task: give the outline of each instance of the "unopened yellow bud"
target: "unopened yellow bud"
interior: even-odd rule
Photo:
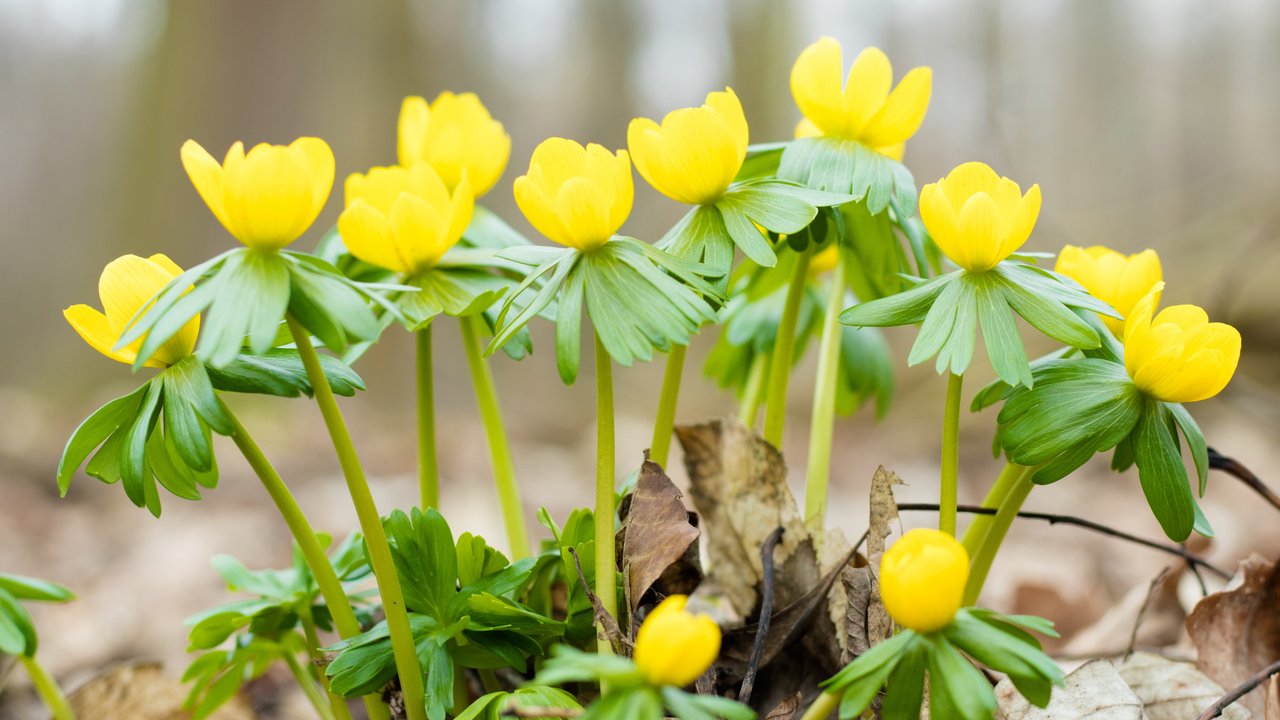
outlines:
[[[986,163],[971,162],[955,167],[947,177],[924,187],[920,195],[920,217],[939,248],[956,264],[972,272],[982,272],[995,266],[1023,245],[1034,227],[1041,205],[1041,193],[1038,185],[1034,185],[1023,195],[1018,184],[996,174]]]
[[[900,626],[923,633],[933,632],[947,626],[961,606],[969,571],[969,559],[965,548],[950,534],[935,529],[915,529],[907,533],[882,556],[880,586],[882,601],[891,616]]]
[[[692,683],[710,667],[719,653],[722,631],[712,618],[704,614],[695,615],[684,610],[688,599],[682,595],[672,595],[662,602],[648,615],[637,634],[634,652],[634,661],[648,682],[654,685],[668,685],[683,687]]]

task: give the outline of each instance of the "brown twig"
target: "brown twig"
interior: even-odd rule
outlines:
[[[1221,454],[1210,446],[1207,450],[1210,468],[1222,471],[1234,477],[1244,483],[1267,501],[1275,509],[1280,510],[1280,496],[1258,478],[1255,474],[1242,464],[1233,458]]]
[[[1165,567],[1160,572],[1151,582],[1143,603],[1136,616],[1128,645],[1123,657],[1125,661],[1133,654],[1137,641],[1138,632],[1142,622],[1151,604],[1153,597],[1162,582],[1167,578],[1171,571],[1171,567]]]
[[[1130,542],[1181,558],[1194,566],[1203,567],[1223,579],[1228,581],[1232,576],[1203,558],[1179,546],[1145,539],[1086,519],[1067,515],[1023,511],[1016,515],[1021,518],[1045,521],[1051,525],[1058,524],[1071,525],[1091,530],[1101,534]],[[898,505],[899,511],[938,511],[938,504],[916,503],[907,503]],[[964,513],[994,515],[997,509],[971,505],[960,505],[957,510]]]
[[[1280,673],[1280,660],[1263,669],[1223,696],[1200,715],[1197,720],[1209,720],[1220,716],[1227,707],[1258,687],[1272,676]]]
[[[763,571],[761,608],[753,645],[746,667],[739,694],[739,702],[749,704],[772,617],[775,579],[774,551],[784,531],[783,527],[779,526],[766,537],[761,548],[761,558]]]
[[[631,656],[629,644],[623,635],[617,621],[604,607],[598,596],[593,592],[585,577],[580,560],[574,548],[568,548],[569,554],[573,557],[579,581],[593,608],[597,620],[605,637],[616,655]]]

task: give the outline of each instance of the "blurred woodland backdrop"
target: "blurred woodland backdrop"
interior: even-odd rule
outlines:
[[[959,162],[980,158],[1021,183],[1042,185],[1045,207],[1028,249],[1053,252],[1065,243],[1159,250],[1165,265],[1167,303],[1193,302],[1240,328],[1245,340],[1241,369],[1225,394],[1195,409],[1211,445],[1280,485],[1280,282],[1280,4],[1270,0],[1136,0],[1105,2],[982,0],[382,0],[375,2],[273,0],[0,0],[0,338],[0,568],[66,582],[81,598],[70,606],[37,609],[47,664],[72,684],[117,658],[162,658],[180,672],[186,643],[180,619],[226,597],[207,558],[228,551],[255,567],[288,562],[288,534],[233,452],[222,451],[222,484],[199,504],[169,500],[159,521],[128,504],[120,491],[83,477],[58,501],[53,473],[61,447],[82,416],[137,382],[127,368],[95,354],[60,318],[64,306],[96,300],[97,273],[118,254],[165,252],[186,267],[234,244],[195,194],[178,161],[179,144],[192,137],[218,155],[236,139],[285,143],[300,135],[324,136],[336,151],[339,183],[321,220],[298,245],[311,248],[341,209],[341,177],[394,161],[396,116],[403,95],[475,90],[513,136],[511,166],[485,203],[532,236],[509,193],[537,141],[553,134],[622,148],[628,119],[699,103],[707,92],[731,84],[747,109],[753,142],[786,139],[798,119],[787,80],[796,53],[821,34],[836,36],[850,55],[872,43],[890,54],[897,77],[918,64],[934,68],[934,95],[927,119],[905,156],[918,184],[934,181]],[[546,504],[557,517],[591,497],[593,404],[589,369],[572,389],[560,385],[545,323],[535,327],[535,355],[518,365],[499,355],[493,362],[529,513]],[[1073,530],[1020,523],[988,586],[991,605],[1063,618],[1067,630],[1089,624],[1116,598],[1157,574],[1165,557]],[[942,384],[929,365],[907,369],[902,351],[895,408],[879,425],[865,412],[838,424],[832,520],[854,538],[865,528],[868,481],[878,464],[894,469],[909,483],[901,500],[935,499]],[[370,389],[345,403],[383,511],[414,502],[410,343],[395,329],[358,366]],[[454,328],[438,329],[437,381],[445,512],[456,531],[475,530],[501,542],[484,442]],[[315,407],[306,401],[233,400],[320,527],[342,534],[355,524]],[[1082,473],[1032,495],[1027,508],[1071,512],[1159,538],[1133,474],[1113,475],[1097,459]],[[1255,549],[1275,558],[1280,536],[1274,512],[1228,476],[1214,475],[1205,508],[1220,533],[1207,553],[1227,563]],[[648,440],[662,367],[652,364],[617,372],[620,471],[635,467]],[[991,413],[963,418],[962,501],[977,501],[999,467],[989,454]],[[652,242],[685,211],[637,180],[637,199],[625,232]],[[688,423],[732,411],[734,399],[699,378],[692,362],[677,420]],[[812,368],[806,362],[794,387],[786,451],[802,465]],[[915,334],[903,328],[889,333],[901,351]],[[982,361],[974,364],[974,390],[991,375]],[[693,348],[699,359],[715,338],[705,331]]]

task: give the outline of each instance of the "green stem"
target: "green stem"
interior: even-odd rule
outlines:
[[[419,663],[400,584],[382,522],[346,424],[308,333],[290,314],[286,319],[311,383],[316,401],[319,406],[340,463],[365,538],[372,567],[382,600],[395,660],[409,720],[426,720],[423,675]]]
[[[358,635],[362,631],[345,591],[314,530],[285,483],[236,416],[227,409],[233,425],[233,440],[273,501],[289,529],[313,576],[340,636],[345,639]],[[376,694],[363,698],[370,720],[388,720],[389,712]]]
[[[484,321],[480,315],[460,318],[461,334],[490,451],[493,469],[512,558],[517,559],[529,556],[530,551],[521,498],[517,484],[514,464],[504,428],[501,409],[491,371],[483,356],[478,333]]]
[[[843,263],[841,258],[833,271],[820,342],[817,373],[814,390],[805,496],[805,514],[807,527],[813,536],[821,537],[824,530],[829,481],[831,452],[834,430],[838,375],[840,362],[842,328],[838,320],[844,300]]]
[[[1021,470],[1021,466],[1007,462],[981,504],[983,508],[997,509],[1006,496],[1016,477]],[[975,516],[964,534],[962,542],[971,559],[983,542],[995,515],[980,514]]]
[[[835,712],[840,704],[842,693],[835,693],[828,691],[823,691],[808,708],[800,720],[827,720],[831,714]]]
[[[326,702],[326,698],[320,687],[301,665],[293,653],[285,652],[284,657],[285,661],[300,687],[317,712],[319,716],[325,720],[334,720],[334,715],[331,706]]]
[[[614,542],[615,490],[615,433],[611,359],[598,335],[595,336],[595,355],[597,394],[597,456],[595,522],[595,591],[605,610],[613,616],[617,617],[616,588],[616,559]],[[598,652],[609,655],[612,651],[608,641],[602,638],[598,642]]]
[[[1035,467],[1014,466],[1019,468],[985,535],[977,552],[971,559],[969,577],[966,585],[963,603],[967,606],[976,603],[997,553],[1009,529],[1034,485],[1030,479]]]
[[[498,680],[494,669],[479,669],[477,671],[483,687],[486,693],[498,692],[502,690],[502,686]]]
[[[763,439],[780,449],[783,439],[788,387],[796,338],[797,325],[808,276],[808,269],[812,253],[811,249],[807,249],[798,255],[786,296],[785,303],[772,356],[767,392]]]
[[[768,352],[757,352],[750,367],[740,406],[738,418],[741,423],[749,428],[754,428],[760,405],[764,383],[768,373],[770,356]]]
[[[668,461],[680,389],[687,352],[687,345],[673,345],[667,357],[653,437],[650,446],[650,460],[665,468]]]
[[[421,504],[423,509],[439,507],[439,478],[436,448],[432,346],[432,325],[428,326],[416,332],[416,346],[418,445],[418,470]]]
[[[298,610],[299,621],[303,631],[311,661],[308,667],[310,674],[328,696],[328,701],[332,709],[332,716],[337,720],[353,720],[345,699],[331,692],[328,678],[321,669],[325,660],[311,608],[305,605]]]
[[[958,482],[958,431],[963,379],[963,375],[949,374],[944,417],[940,482],[940,500],[939,529],[952,535],[956,535]]]
[[[38,661],[34,656],[20,656],[20,660],[27,672],[37,692],[50,711],[54,720],[75,720],[76,717],[69,704],[65,695],[55,679]]]

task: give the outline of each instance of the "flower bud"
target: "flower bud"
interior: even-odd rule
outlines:
[[[950,534],[935,529],[916,529],[907,533],[883,554],[881,565],[880,588],[883,604],[894,620],[903,627],[923,633],[933,632],[947,626],[960,608],[969,572],[969,559],[965,548]]]

